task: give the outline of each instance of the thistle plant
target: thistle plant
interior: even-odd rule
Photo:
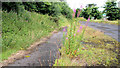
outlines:
[[[73,21],[67,29],[63,28],[65,29],[62,30],[64,31],[63,34],[63,45],[65,48],[65,53],[68,55],[70,55],[70,57],[74,57],[76,55],[78,48],[81,48],[82,46],[81,42],[83,38],[83,36],[88,25],[90,19],[90,15],[88,19],[88,20],[84,28],[83,28],[81,24],[80,26],[80,23],[76,20],[74,20],[74,23]],[[73,15],[73,19],[74,19],[76,11],[74,8],[73,12],[74,10]],[[79,17],[81,10],[79,10],[77,16],[78,17]],[[67,34],[66,31],[66,30],[67,30]]]

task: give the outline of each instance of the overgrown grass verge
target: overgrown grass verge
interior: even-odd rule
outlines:
[[[120,25],[120,20],[111,21],[107,20],[90,20],[90,22],[99,23],[104,23],[111,24]],[[87,20],[81,17],[76,19],[79,19],[81,21],[87,21]]]
[[[33,43],[42,37],[44,37],[48,35],[49,35],[49,33],[56,29],[58,30],[58,29],[64,25],[66,25],[66,23],[64,23],[69,21],[63,16],[59,17],[59,19],[57,18],[46,15],[39,14],[34,12],[30,12],[26,11],[20,15],[21,14],[17,15],[16,13],[12,12],[6,13],[8,12],[3,11],[2,16],[2,53],[0,55],[2,59],[3,60],[8,59],[8,57],[12,55],[12,54],[17,52],[19,50],[25,50],[27,48]],[[62,22],[58,20],[62,20],[64,22]],[[61,23],[63,24],[59,25],[57,24]]]
[[[106,66],[112,66],[119,65],[118,62],[118,58],[117,60],[118,54],[118,42],[110,37],[99,31],[97,31],[91,28],[87,27],[83,38],[82,44],[75,53],[73,57],[71,57],[68,53],[68,56],[65,52],[66,48],[63,46],[60,50],[61,54],[62,54],[60,58],[56,60],[54,66],[87,66],[85,65],[90,66],[97,66],[101,65]],[[76,44],[73,44],[72,47],[75,47]],[[83,28],[85,27],[84,25]]]
[[[90,22],[100,23],[104,23],[111,24],[119,25],[119,24],[118,20],[113,21],[109,21],[105,20],[107,21],[103,20],[90,20]]]

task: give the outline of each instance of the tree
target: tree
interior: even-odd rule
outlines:
[[[94,4],[87,4],[86,8],[87,7],[91,7],[89,8],[94,7],[97,5],[93,3]]]
[[[98,7],[93,7],[91,13],[89,14],[93,17],[95,18],[93,19],[101,19],[102,18],[102,14],[98,9]]]
[[[72,18],[72,14],[73,10],[68,6],[66,2],[62,2],[64,3],[60,3],[62,9],[61,13],[67,17],[65,18]]]
[[[78,7],[76,10],[75,17],[77,17],[78,13],[80,10]]]
[[[72,18],[72,11],[69,6],[68,6],[66,2],[3,2],[2,6],[3,8],[1,9],[9,12],[12,11],[19,13],[18,14],[24,13],[23,10],[26,10],[31,12],[35,12],[39,13],[46,14],[56,17],[60,15],[61,15],[61,14],[66,16],[66,18]]]
[[[108,18],[108,20],[115,20],[119,19],[120,15],[120,7],[119,9],[116,5],[116,2],[114,1],[109,2],[111,1],[106,2],[106,3],[104,7],[106,9],[102,12],[105,13],[106,13],[106,15]]]
[[[80,17],[84,17],[84,18],[88,19],[89,15],[91,17],[89,18],[94,17],[94,19],[101,19],[102,18],[102,14],[98,9],[98,7],[96,7],[96,4],[88,4],[85,9],[83,9],[80,15]]]
[[[91,8],[85,8],[87,9],[83,9],[82,14],[82,15],[85,19],[89,19],[87,18],[89,17],[91,12]]]
[[[24,5],[23,7],[22,2],[3,2],[2,5],[2,10],[4,10],[8,12],[13,11],[18,13],[18,14],[24,11]]]

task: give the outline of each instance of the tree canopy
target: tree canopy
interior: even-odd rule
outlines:
[[[82,9],[82,10],[79,16],[82,17],[83,17],[87,19],[88,19],[89,15],[91,17],[94,17],[94,19],[101,19],[102,18],[102,14],[98,9],[98,7],[96,7],[96,4],[89,4],[85,7],[87,8]],[[79,8],[76,10],[76,15],[77,15]]]
[[[116,5],[116,1],[107,1],[104,7],[106,9],[102,12],[105,13],[106,13],[107,19],[110,20],[115,20],[120,19],[120,7],[119,9]]]
[[[34,11],[35,12],[39,13],[46,14],[57,17],[58,16],[61,14],[66,16],[68,18],[72,18],[72,9],[68,6],[66,2],[3,2],[2,5],[3,8],[1,9],[9,12],[12,11],[17,12],[19,15],[19,13],[24,11],[25,10],[32,12]]]

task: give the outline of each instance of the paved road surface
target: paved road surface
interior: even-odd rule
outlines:
[[[46,43],[42,43],[44,44],[38,46],[37,49],[35,49],[33,53],[26,55],[31,57],[24,58],[19,60],[14,61],[16,62],[15,63],[7,65],[10,66],[48,66],[53,64],[55,59],[59,57],[55,56],[58,54],[58,48],[59,46],[60,47],[62,36],[63,34],[60,30],[60,32],[53,34],[54,35],[49,38],[51,39],[48,39]],[[57,48],[57,44],[58,46]],[[51,54],[51,56],[49,55]],[[51,59],[51,63],[50,61]],[[51,53],[50,52],[51,50]]]
[[[99,30],[103,31],[105,34],[110,36],[120,42],[120,39],[117,38],[120,36],[120,26],[118,27],[117,25],[105,24],[101,23],[97,23],[89,22],[88,25],[89,27]],[[80,22],[82,21],[79,22],[83,25],[85,25],[86,22],[84,21]],[[119,29],[119,34],[118,32]]]

